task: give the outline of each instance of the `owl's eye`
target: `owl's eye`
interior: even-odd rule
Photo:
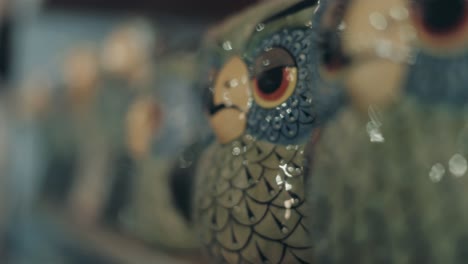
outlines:
[[[430,48],[437,49],[456,49],[468,45],[468,0],[411,0],[412,15],[415,26],[424,45],[428,45]]]
[[[281,66],[266,71],[262,73],[256,78],[255,85],[256,92],[258,96],[265,100],[271,101],[275,101],[280,99],[288,90],[294,88],[292,87],[295,83],[295,77],[294,79],[295,72],[295,68],[291,67],[281,67]]]
[[[297,68],[294,59],[290,53],[283,49],[279,48],[273,48],[263,53],[256,59],[255,66],[255,77],[253,81],[253,93],[255,101],[261,106],[265,108],[274,108],[288,99],[293,93],[296,86],[297,78]]]

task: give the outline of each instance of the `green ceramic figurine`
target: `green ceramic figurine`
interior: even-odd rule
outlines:
[[[340,94],[322,84],[318,76],[318,70],[313,62],[317,59],[316,49],[310,37],[312,24],[310,20],[316,7],[316,1],[272,1],[253,8],[231,19],[209,33],[205,42],[208,50],[206,61],[211,63],[207,72],[211,73],[211,82],[206,89],[205,110],[216,138],[204,153],[198,166],[197,182],[195,188],[195,221],[203,244],[212,262],[219,263],[312,263],[312,247],[309,222],[315,217],[309,213],[305,191],[306,173],[304,147],[315,140],[322,122],[329,114],[327,109],[341,101]]]
[[[41,194],[40,201],[55,207],[68,207],[67,201],[68,195],[73,186],[79,165],[79,138],[86,135],[83,131],[82,116],[86,116],[86,111],[94,95],[97,83],[98,73],[97,61],[94,48],[86,44],[78,44],[74,49],[69,51],[66,56],[63,63],[63,83],[56,84],[50,96],[47,111],[39,125],[41,132],[41,139],[44,150],[44,168],[41,186]]]
[[[181,175],[182,181],[173,186],[173,178],[178,167],[184,165],[179,163],[179,154],[176,150],[182,143],[183,139],[178,131],[167,133],[173,125],[180,125],[181,130],[192,131],[185,127],[191,124],[183,122],[187,112],[179,108],[184,107],[184,96],[178,95],[177,90],[181,92],[188,92],[189,86],[181,87],[172,90],[173,87],[165,86],[161,79],[163,75],[174,80],[186,80],[187,84],[192,82],[193,77],[194,55],[180,54],[158,59],[159,70],[156,75],[160,77],[155,83],[152,93],[143,95],[134,100],[126,116],[126,134],[125,143],[132,159],[135,163],[135,170],[132,176],[129,199],[121,218],[121,225],[125,231],[144,240],[150,244],[178,255],[197,254],[199,246],[197,242],[191,225],[187,206],[179,206],[180,199],[185,200],[181,202],[189,205],[192,173],[185,173]],[[172,104],[162,96],[164,92],[171,93],[180,99]],[[173,115],[177,112],[182,112],[184,116]],[[192,119],[196,120],[196,114],[192,111]]]
[[[398,0],[384,1],[362,0],[330,0],[321,2],[314,20],[316,39],[321,49],[320,72],[330,85],[342,89],[349,99],[337,109],[338,114],[326,124],[315,145],[310,149],[309,196],[312,206],[312,235],[317,263],[466,263],[468,256],[468,211],[466,195],[468,162],[468,136],[467,132],[468,102],[468,2],[459,0]]]

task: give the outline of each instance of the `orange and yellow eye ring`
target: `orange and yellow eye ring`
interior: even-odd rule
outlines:
[[[278,88],[274,91],[270,93],[265,93],[260,89],[258,79],[256,78],[252,81],[253,93],[253,97],[257,104],[264,108],[272,108],[276,107],[287,100],[293,93],[295,89],[297,82],[297,67],[284,67],[282,71],[282,79],[281,83]]]

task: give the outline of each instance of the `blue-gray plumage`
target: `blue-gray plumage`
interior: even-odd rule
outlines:
[[[291,96],[284,102],[273,108],[264,108],[253,102],[248,114],[248,123],[247,132],[251,135],[258,139],[285,145],[290,144],[295,144],[308,138],[314,128],[318,128],[323,122],[327,118],[334,112],[329,109],[336,109],[336,105],[340,103],[342,99],[342,94],[336,89],[327,89],[320,81],[316,67],[313,67],[313,63],[318,57],[316,49],[310,37],[311,33],[311,28],[284,29],[267,37],[254,49],[253,54],[249,54],[247,58],[256,58],[266,51],[275,47],[282,47],[296,60],[295,65],[297,68],[297,83],[296,88]],[[252,66],[254,61],[248,61]]]

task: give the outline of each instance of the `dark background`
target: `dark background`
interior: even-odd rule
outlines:
[[[173,15],[195,17],[206,17],[219,19],[238,11],[254,3],[258,2],[258,0],[239,0],[231,1],[209,0],[163,0],[165,1],[149,0],[78,0],[46,0],[46,8],[60,8],[88,10],[100,10],[133,12],[155,14]]]

